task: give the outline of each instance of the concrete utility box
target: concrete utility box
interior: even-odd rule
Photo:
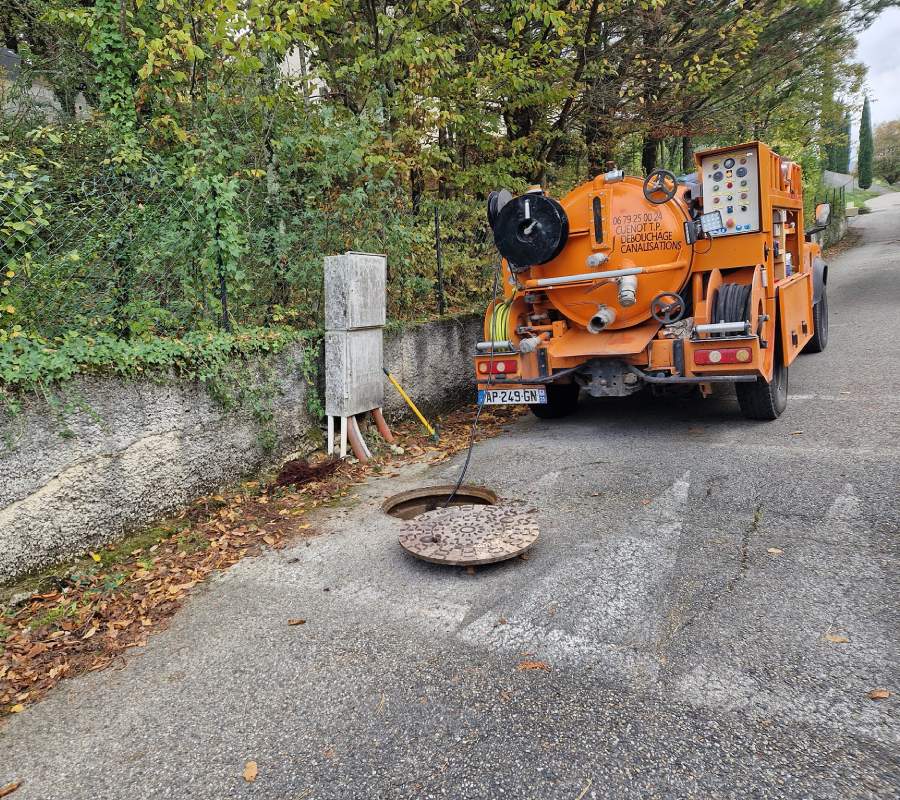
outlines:
[[[383,371],[382,328],[345,331],[327,331],[325,335],[326,414],[333,417],[346,418],[381,407],[383,403]]]
[[[342,255],[324,257],[325,320],[325,356],[326,412],[328,428],[328,452],[333,452],[335,419],[340,419],[340,455],[345,456],[348,434],[368,454],[356,418],[359,414],[377,410],[378,420],[383,402],[383,353],[382,330],[386,314],[386,258],[382,255],[349,252]]]
[[[349,252],[342,255],[324,257],[325,313],[325,330],[344,331],[384,326],[385,320],[386,257],[382,255]]]

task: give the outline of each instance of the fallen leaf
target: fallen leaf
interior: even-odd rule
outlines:
[[[89,552],[92,559],[96,562],[100,562],[101,560],[101,556],[93,552]]]
[[[790,435],[794,436],[797,435],[801,435],[805,432],[802,430],[795,430],[797,431],[792,431],[791,430]]]
[[[292,618],[287,620],[287,625],[292,626],[302,625],[306,623],[306,620],[302,618]]]
[[[9,795],[15,791],[22,785],[22,781],[13,781],[0,788],[0,798],[5,797]]]
[[[848,637],[841,635],[837,634],[827,633],[824,638],[829,642],[836,644],[840,644],[847,643],[850,641]]]
[[[498,624],[504,625],[508,623],[508,620],[504,617],[500,617],[498,621]]]
[[[24,709],[24,705],[20,703],[14,705],[10,708],[10,712],[13,713],[19,713],[23,711]]]
[[[275,545],[276,541],[275,537],[269,534],[265,534],[262,538],[268,545],[273,546]]]
[[[767,549],[767,553],[771,555],[779,555],[783,553],[783,550],[779,548],[772,547]]]
[[[258,773],[257,763],[253,760],[246,762],[243,772],[243,777],[246,782],[250,783],[256,780]]]
[[[540,661],[522,661],[516,666],[517,671],[538,670],[549,670],[550,668],[546,662]]]
[[[881,688],[877,688],[870,691],[867,695],[870,700],[877,701],[887,699],[892,696],[892,692],[886,689]]]

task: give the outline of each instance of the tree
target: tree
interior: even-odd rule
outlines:
[[[851,118],[849,109],[846,109],[844,115],[841,144],[837,153],[837,171],[846,174],[850,173],[850,145],[852,133],[851,132]]]
[[[873,171],[875,175],[882,178],[890,184],[900,181],[900,120],[895,120],[877,125],[874,134],[874,148]]]
[[[868,189],[872,183],[873,157],[874,147],[870,107],[868,97],[866,97],[863,106],[860,126],[858,160],[857,170],[859,187],[863,189]]]

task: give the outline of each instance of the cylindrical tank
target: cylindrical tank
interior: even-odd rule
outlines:
[[[521,263],[511,267],[520,283],[531,281],[638,267],[654,271],[601,283],[584,283],[545,291],[549,302],[571,322],[593,332],[625,328],[649,320],[652,299],[663,292],[681,292],[689,275],[694,246],[686,238],[685,223],[691,220],[689,208],[689,186],[679,185],[672,200],[656,204],[645,198],[642,179],[630,177],[607,181],[607,176],[599,176],[595,180],[580,185],[558,202],[565,213],[567,228],[564,242],[555,249],[549,208],[542,219],[537,217],[533,200],[526,206],[520,197],[508,203],[499,216],[494,234],[502,253],[505,248],[499,238],[504,235],[515,240],[520,253],[524,235],[540,236],[541,250],[550,260],[523,268]],[[614,319],[601,327],[595,323],[599,308],[607,308]]]

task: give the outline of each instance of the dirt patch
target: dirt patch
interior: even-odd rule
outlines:
[[[330,476],[337,470],[340,462],[337,458],[323,460],[317,463],[313,463],[300,459],[290,461],[284,464],[273,482],[273,487],[298,486],[314,481],[321,480]]]

